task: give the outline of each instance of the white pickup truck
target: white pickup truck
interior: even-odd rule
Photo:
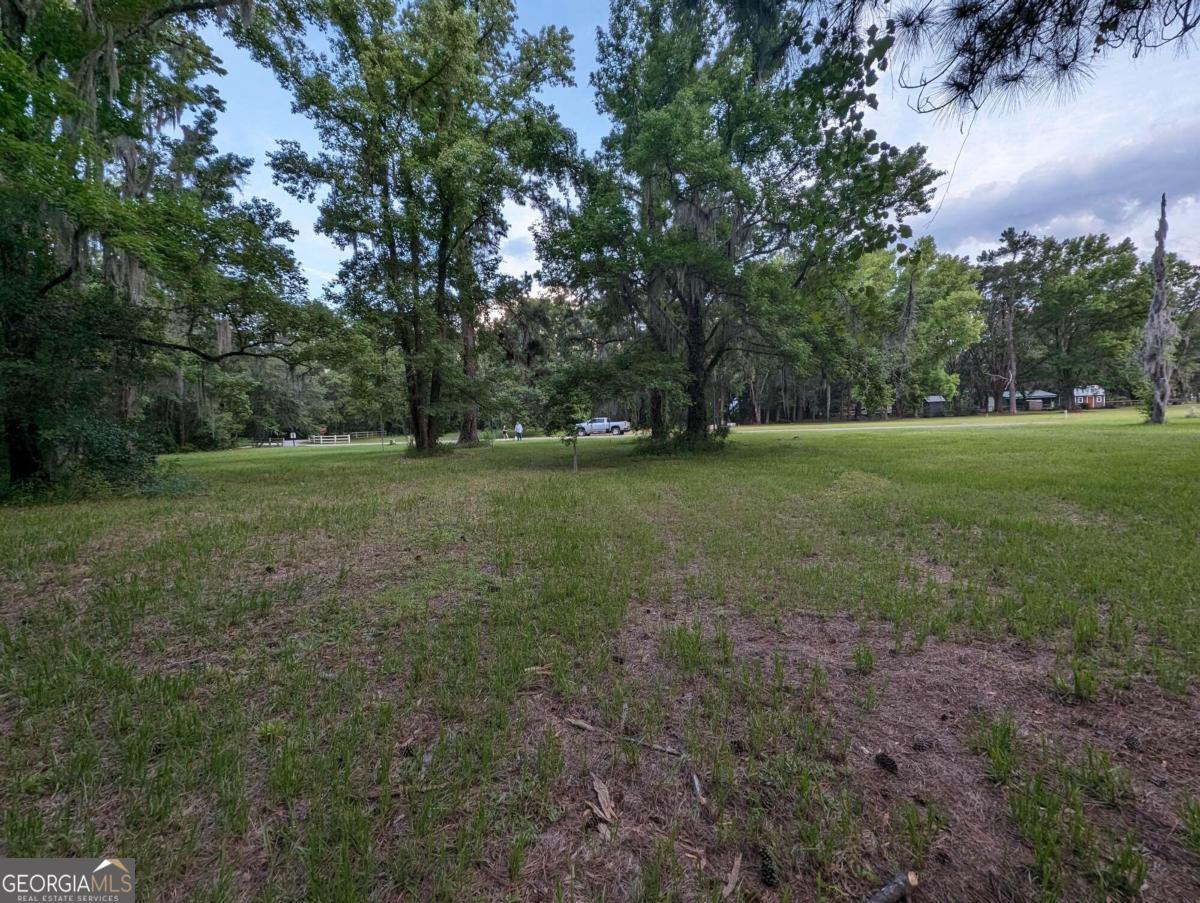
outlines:
[[[579,436],[583,436],[607,433],[615,435],[621,435],[625,432],[631,430],[631,425],[629,421],[623,421],[611,420],[604,417],[600,417],[576,424],[576,431]]]

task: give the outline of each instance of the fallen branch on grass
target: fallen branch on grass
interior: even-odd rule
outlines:
[[[866,901],[866,903],[897,903],[910,900],[912,891],[918,886],[918,876],[912,870],[897,876],[881,888]]]
[[[607,786],[597,775],[592,774],[593,789],[597,797],[597,803],[587,803],[600,820],[610,823],[615,823],[617,818],[616,811]]]
[[[723,888],[722,893],[722,899],[729,899],[733,894],[738,884],[742,859],[742,856],[739,852],[735,857],[726,883]]]
[[[567,716],[566,722],[576,728],[584,731],[598,733],[612,740],[624,740],[658,752],[682,758],[684,754],[682,751],[652,743],[629,735],[617,734],[606,729],[595,726],[581,719]]]

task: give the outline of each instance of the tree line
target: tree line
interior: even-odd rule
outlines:
[[[1083,3],[1071,21],[997,1],[966,17],[931,3],[919,14],[887,18],[882,5],[749,0],[613,0],[591,85],[612,126],[598,153],[586,156],[541,91],[574,79],[571,37],[565,29],[520,30],[512,0],[293,0],[225,2],[2,0],[0,13],[0,406],[10,485],[55,481],[86,472],[111,483],[140,480],[160,450],[228,446],[238,438],[327,425],[405,431],[418,452],[432,452],[447,433],[467,445],[514,418],[556,430],[604,407],[644,424],[658,440],[705,442],[714,423],[855,413],[916,412],[931,393],[974,406],[1036,383],[1067,391],[1086,379],[1142,395],[1147,384],[1137,351],[1152,294],[1172,327],[1162,358],[1177,395],[1196,392],[1197,268],[1164,254],[1161,268],[1142,266],[1131,243],[1094,235],[1060,240],[1010,232],[975,262],[940,252],[929,238],[914,239],[908,220],[928,211],[937,177],[920,146],[896,147],[866,124],[880,77],[915,39],[942,54],[917,86],[961,107],[1089,64],[1069,48],[1091,41],[1093,60],[1123,46],[1138,50],[1181,37],[1196,25],[1186,5],[1141,3],[1136,12]],[[221,67],[202,35],[220,27],[278,77],[319,137],[313,148],[284,141],[268,160],[279,185],[319,209],[317,225],[346,255],[324,298],[312,299],[289,245],[295,233],[273,204],[241,193],[252,161],[219,150],[216,119],[223,102],[210,83]],[[499,256],[510,201],[538,208],[539,283],[502,275]]]

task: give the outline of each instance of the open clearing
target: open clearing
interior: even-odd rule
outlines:
[[[645,898],[860,899],[900,870],[916,869],[926,900],[1200,899],[1200,610],[1200,418],[1145,429],[1130,410],[1024,422],[1005,429],[876,429],[813,439],[807,429],[741,430],[723,453],[692,458],[642,457],[631,439],[580,442],[581,473],[571,475],[569,452],[549,442],[506,443],[418,461],[379,445],[198,454],[177,461],[203,487],[189,496],[105,500],[5,510],[0,529],[0,802],[8,856],[119,854],[137,859],[140,899]]]

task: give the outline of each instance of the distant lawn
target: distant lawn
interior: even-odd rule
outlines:
[[[1200,900],[1200,421],[1182,415],[1156,430],[1130,410],[1008,419],[933,419],[818,437],[814,427],[739,428],[724,452],[681,459],[643,456],[632,438],[581,441],[579,476],[556,441],[507,442],[428,460],[406,459],[401,445],[246,450],[179,457],[176,465],[202,485],[195,494],[0,509],[0,805],[5,856],[116,854],[137,859],[139,899],[646,898],[733,898],[860,899],[904,869],[920,873],[918,900],[1105,899]]]
[[[1059,423],[1066,424],[1082,419],[1092,425],[1104,423],[1112,424],[1137,422],[1142,418],[1132,409],[1127,407],[1075,411],[1067,413],[1060,411],[1020,412],[1015,416],[1004,413],[891,418],[863,418],[856,420],[832,419],[828,421],[821,419],[792,424],[745,425],[734,428],[744,433],[770,430],[774,431],[794,428],[819,429],[888,426],[898,428],[949,426],[1004,426]],[[1185,417],[1189,408],[1180,406],[1172,409],[1175,417]]]

